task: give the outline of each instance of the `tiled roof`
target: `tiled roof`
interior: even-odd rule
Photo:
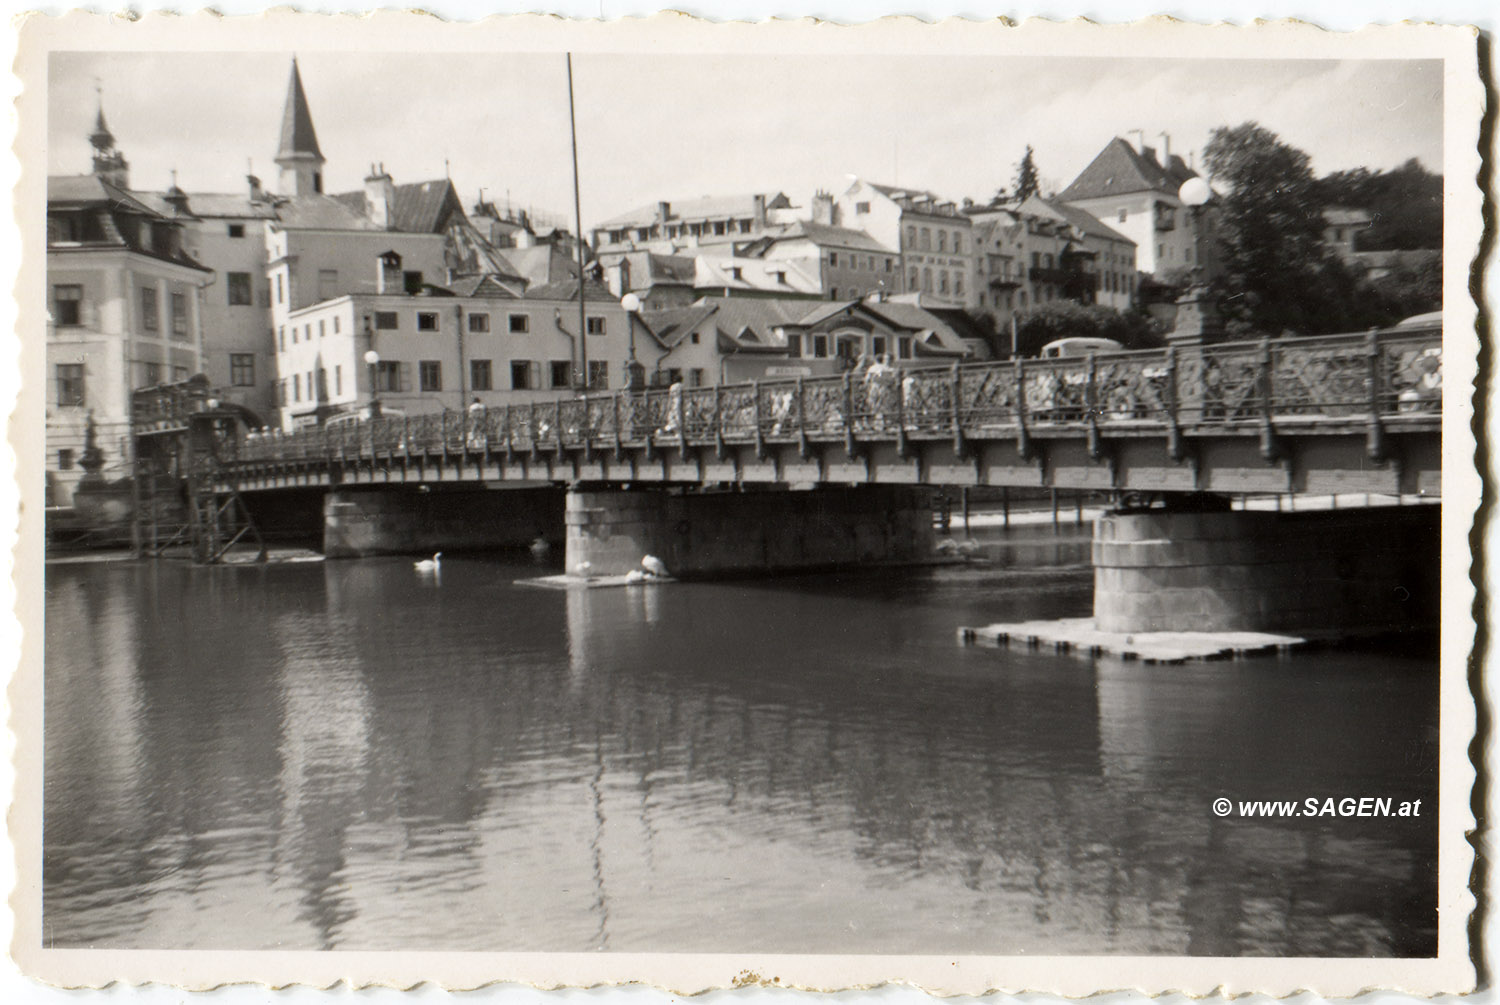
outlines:
[[[459,279],[447,284],[446,288],[457,297],[508,299],[518,299],[521,295],[521,290],[506,284],[498,277],[491,275],[481,275]]]
[[[84,205],[108,204],[146,214],[159,216],[164,214],[144,203],[131,192],[113,185],[95,174],[72,176],[48,176],[47,195],[49,205],[72,204]]]
[[[495,255],[508,266],[510,271],[523,278],[531,285],[538,286],[576,277],[578,270],[576,261],[560,253],[551,245],[538,245],[528,248],[495,248]]]
[[[384,230],[363,214],[352,209],[342,199],[322,194],[296,196],[278,201],[276,205],[277,216],[281,226],[286,229],[341,230],[379,231]]]
[[[762,239],[767,244],[784,240],[805,239],[822,246],[829,246],[885,254],[895,254],[894,250],[887,247],[863,230],[832,225],[816,222],[799,220],[776,228]]]
[[[696,220],[739,218],[754,216],[756,193],[723,196],[709,196],[668,202],[669,219],[687,221]],[[656,202],[629,211],[596,224],[595,229],[617,229],[623,227],[647,226],[658,220],[659,207]],[[791,203],[784,193],[764,193],[767,210],[787,207]]]
[[[408,233],[436,233],[442,231],[453,214],[464,214],[463,206],[450,179],[430,181],[395,186],[395,197],[392,211],[393,229]]]
[[[666,347],[675,346],[717,312],[717,304],[700,303],[694,305],[642,313],[641,320],[659,343]]]
[[[283,115],[277,159],[309,154],[322,158],[295,57],[292,62],[291,72]]]
[[[526,289],[525,299],[532,300],[577,301],[579,293],[579,283],[575,277]],[[588,302],[616,304],[618,300],[603,284],[591,279],[584,290]]]
[[[695,260],[695,287],[699,289],[728,289],[791,294],[818,294],[821,290],[821,277],[800,259],[768,260],[756,258],[741,258],[700,255]]]
[[[1046,199],[1034,195],[1023,202],[1016,210],[1019,214],[1050,218],[1068,224],[1083,234],[1135,245],[1136,242],[1108,226],[1092,214],[1078,207],[1069,205],[1058,199]]]
[[[1373,221],[1373,215],[1366,210],[1354,208],[1334,207],[1327,207],[1321,212],[1326,225],[1333,226],[1347,226],[1351,225],[1360,226],[1367,225]]]
[[[1142,153],[1124,139],[1116,136],[1057,198],[1068,202],[1147,191],[1155,191],[1175,196],[1183,183],[1198,175],[1176,155],[1171,155],[1164,166],[1158,161],[1154,149],[1147,146]]]

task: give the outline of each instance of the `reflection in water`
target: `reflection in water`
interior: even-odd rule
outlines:
[[[1027,560],[903,573],[561,592],[514,585],[537,567],[482,559],[445,560],[442,582],[417,576],[405,559],[226,569],[114,564],[48,568],[45,923],[57,945],[212,947],[828,951],[1424,955],[1434,951],[1436,686],[1425,659],[1323,653],[1239,663],[1165,668],[955,645],[955,627],[989,620],[1077,616],[1090,606],[1086,542],[1017,539],[989,547],[991,555],[1039,547]],[[1414,820],[1248,820],[1215,818],[1212,799],[1363,795],[1422,798],[1431,811]]]

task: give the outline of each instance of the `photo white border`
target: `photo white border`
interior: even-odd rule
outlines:
[[[1116,988],[1252,991],[1281,995],[1309,987],[1324,995],[1352,994],[1367,987],[1458,990],[1469,983],[1467,868],[1456,891],[1447,862],[1470,856],[1463,834],[1470,822],[1467,739],[1472,733],[1472,706],[1463,653],[1453,653],[1448,626],[1468,621],[1468,509],[1454,506],[1455,499],[1478,497],[1467,404],[1451,392],[1445,403],[1444,539],[1443,772],[1440,954],[1437,961],[1347,961],[1094,958],[1073,957],[1018,960],[843,957],[858,968],[852,987],[879,981],[902,981],[943,992],[1036,987],[1071,996]],[[151,979],[192,987],[245,979],[323,985],[348,978],[400,986],[438,978],[449,987],[472,986],[507,977],[543,986],[606,983],[622,975],[681,992],[726,985],[750,975],[802,987],[844,987],[856,970],[832,971],[806,957],[559,954],[386,954],[352,952],[282,954],[268,967],[265,953],[128,953],[116,951],[49,950],[27,968],[70,984]],[[1468,296],[1468,256],[1451,252],[1477,245],[1479,222],[1475,142],[1482,94],[1473,71],[1472,40],[1466,64],[1448,31],[1406,27],[1388,36],[1387,55],[1410,59],[1435,54],[1451,58],[1445,91],[1446,179],[1445,296],[1450,334],[1444,381],[1450,389],[1471,386],[1475,358],[1452,341]],[[1032,23],[996,42],[995,26],[953,23],[921,27],[890,21],[859,29],[860,38],[830,36],[830,25],[777,25],[807,37],[774,40],[780,51],[868,50],[886,44],[904,51],[972,52],[1063,43],[1072,55],[1120,55],[1107,30]],[[56,23],[58,48],[102,48],[104,34],[125,35],[124,48],[156,49],[201,44],[204,34],[221,49],[288,49],[283,13],[258,23],[161,20],[147,44],[136,45],[117,27]],[[347,47],[350,30],[397,31],[401,47],[493,48],[493,23],[476,27],[383,16],[355,25],[334,18],[296,25],[298,51]],[[649,46],[676,45],[677,34],[714,28],[677,19],[603,26],[527,18],[524,40],[507,36],[506,48],[557,47],[564,32],[573,51],[615,49],[626,40]],[[40,583],[25,577],[41,568],[40,507],[22,511],[17,600],[26,623],[39,625]],[[1340,56],[1340,49],[1370,38],[1333,36],[1301,24],[1258,28],[1279,38],[1278,55]],[[30,499],[40,499],[41,437],[13,437],[19,474]],[[39,235],[45,157],[18,188],[21,225]],[[45,290],[35,275],[45,263],[24,261],[17,303],[36,334]],[[15,709],[40,708],[39,649],[27,645],[24,672],[10,693]],[[45,136],[27,132],[45,123],[45,93],[28,92],[21,97],[23,120],[19,149],[45,150]],[[39,772],[22,770],[11,827],[22,829],[39,814]],[[702,49],[770,45],[773,32],[746,25],[725,25]],[[1231,59],[1246,47],[1246,35],[1189,25],[1157,25],[1154,33],[1213,33],[1213,53]],[[39,733],[17,716],[18,765],[39,764]],[[1130,41],[1130,55],[1187,55],[1181,38]],[[34,335],[22,345],[22,373],[38,372],[42,340]],[[36,890],[18,887],[19,933],[35,923],[23,904]],[[22,76],[45,82],[45,70],[27,62],[30,50],[21,57]],[[39,408],[22,387],[21,415],[39,420]],[[1349,58],[1379,56],[1365,48]],[[42,428],[22,420],[14,429]]]

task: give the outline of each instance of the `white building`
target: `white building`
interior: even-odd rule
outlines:
[[[956,307],[974,307],[976,303],[972,223],[953,203],[927,191],[875,184],[857,179],[836,199],[838,225],[864,231],[886,248],[896,249],[900,255],[904,292],[920,292],[935,301]]]

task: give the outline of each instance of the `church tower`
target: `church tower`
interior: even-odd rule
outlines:
[[[280,170],[279,192],[285,196],[299,196],[323,193],[322,170],[325,160],[320,151],[295,57],[294,56],[282,121],[279,146],[275,161]]]
[[[115,148],[115,140],[107,125],[102,107],[102,94],[101,92],[95,126],[89,138],[94,151],[93,156],[93,173],[109,183],[123,189],[129,189],[129,165],[122,153]]]

